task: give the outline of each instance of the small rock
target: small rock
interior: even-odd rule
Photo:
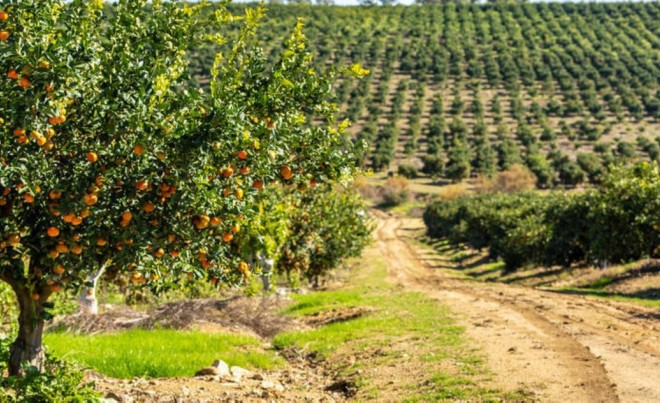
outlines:
[[[261,384],[261,388],[264,389],[270,389],[275,387],[275,384],[271,381],[267,380],[263,380]]]
[[[195,373],[195,376],[217,376],[221,377],[230,375],[229,367],[224,361],[220,360],[215,360],[212,366],[203,368]]]
[[[230,369],[231,373],[234,377],[235,382],[240,382],[243,377],[250,377],[252,373],[248,370],[241,367],[236,366],[232,366]]]
[[[182,388],[182,394],[186,397],[188,397],[190,394],[190,389],[188,387],[184,386]]]
[[[263,394],[261,390],[257,389],[253,389],[252,391],[252,395],[253,394],[259,397],[262,397],[262,393]]]
[[[154,397],[158,394],[155,391],[151,390],[148,390],[144,391],[145,394],[151,397]]]
[[[275,384],[275,390],[279,392],[284,392],[285,389],[283,385],[279,384]]]
[[[109,403],[113,401],[116,402],[122,403],[126,401],[124,396],[111,391],[107,393],[106,392],[105,399],[103,399]]]
[[[156,385],[157,383],[157,381],[155,380],[150,380],[149,383],[151,385]]]

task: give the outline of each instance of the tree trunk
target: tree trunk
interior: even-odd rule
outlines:
[[[47,295],[41,297],[36,301],[28,288],[19,285],[14,287],[18,299],[20,311],[19,318],[19,332],[15,342],[10,346],[9,374],[13,376],[21,376],[25,375],[21,362],[27,361],[29,365],[35,366],[41,371],[43,367],[45,357],[42,345],[42,339],[44,324],[43,312],[44,310],[43,303],[47,300]]]
[[[82,289],[78,299],[79,304],[78,306],[80,314],[91,315],[98,315],[98,301],[96,297],[96,291],[99,280],[104,273],[107,266],[104,263],[100,268],[97,273],[89,275],[87,279],[86,284]]]

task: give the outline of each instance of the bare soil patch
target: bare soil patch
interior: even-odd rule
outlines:
[[[378,242],[389,263],[390,279],[408,288],[422,291],[448,305],[461,314],[461,321],[470,337],[486,354],[488,363],[493,372],[493,385],[510,391],[521,387],[531,391],[542,401],[574,401],[660,401],[660,318],[656,309],[644,307],[634,304],[559,293],[500,283],[486,283],[457,278],[452,272],[457,266],[455,262],[413,242],[424,225],[419,219],[402,219],[381,214],[381,222],[377,234]]]
[[[75,333],[87,334],[112,332],[137,328],[151,329],[156,327],[183,330],[198,330],[214,332],[230,332],[247,334],[267,339],[280,332],[301,329],[307,325],[293,318],[283,316],[278,313],[289,301],[276,297],[253,298],[243,297],[236,297],[225,300],[208,299],[192,300],[185,300],[167,303],[145,311],[134,310],[126,306],[110,306],[102,313],[96,316],[75,314],[60,317],[50,326]]]

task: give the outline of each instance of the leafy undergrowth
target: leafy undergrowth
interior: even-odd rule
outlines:
[[[50,333],[45,336],[45,343],[54,355],[74,360],[100,373],[117,378],[128,378],[145,376],[152,377],[189,377],[202,367],[209,365],[215,360],[222,359],[230,365],[236,365],[251,369],[270,369],[283,365],[283,361],[275,352],[263,350],[260,340],[253,337],[242,335],[166,330],[144,330],[139,329],[122,332],[84,336],[75,335],[68,333]]]
[[[295,303],[285,309],[285,314],[301,318],[362,307],[367,313],[358,318],[334,323],[311,330],[282,333],[273,338],[273,346],[278,349],[296,348],[326,360],[339,369],[340,377],[351,379],[359,388],[357,399],[407,399],[411,400],[462,399],[472,400],[495,399],[522,399],[524,394],[507,394],[480,386],[489,378],[479,353],[467,345],[462,327],[457,326],[448,308],[420,293],[406,292],[386,281],[386,268],[381,258],[372,247],[359,262],[359,267],[345,286],[339,289],[294,296]]]

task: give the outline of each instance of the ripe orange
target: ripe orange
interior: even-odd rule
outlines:
[[[59,253],[61,254],[66,253],[70,250],[69,249],[67,245],[63,243],[58,243],[56,246],[55,250]]]
[[[96,245],[99,246],[106,246],[108,242],[107,241],[107,240],[102,237],[98,237],[100,238],[97,238]]]
[[[245,275],[249,274],[249,268],[248,264],[244,262],[240,262],[238,265],[238,270]]]
[[[241,229],[239,224],[235,224],[231,227],[231,231],[234,233],[238,233],[240,230]]]
[[[71,253],[78,255],[82,254],[83,249],[81,245],[76,244],[70,248]]]
[[[98,154],[95,152],[91,151],[86,154],[86,156],[87,160],[91,163],[94,163],[98,161]]]
[[[315,179],[311,179],[309,183],[310,187],[314,187],[317,186],[317,181]]]
[[[49,197],[53,200],[58,200],[61,198],[62,194],[62,192],[57,190],[51,190],[49,193]]]
[[[52,270],[54,274],[59,275],[63,274],[65,271],[65,267],[60,264],[56,265],[55,265]]]
[[[62,291],[62,286],[58,284],[54,284],[50,285],[50,290],[54,293],[58,293]]]
[[[244,192],[241,188],[235,190],[235,195],[239,200],[243,198],[244,194]]]
[[[11,69],[7,72],[7,76],[11,79],[18,79],[20,76],[16,70]]]
[[[17,138],[17,142],[20,144],[27,144],[28,140],[29,139],[25,136],[21,136]]]
[[[81,225],[83,220],[82,217],[74,217],[72,221],[71,222],[72,225],[76,226]]]
[[[43,148],[45,151],[49,151],[53,149],[54,147],[54,143],[50,141],[48,141],[44,144]]]
[[[19,242],[20,244],[20,236],[15,234],[8,236],[8,241],[10,245],[17,245]]]
[[[32,294],[32,299],[36,301],[40,299],[40,294],[35,292],[35,293]]]
[[[245,175],[249,174],[250,170],[250,168],[246,166],[240,168],[240,174]]]
[[[44,60],[39,62],[38,67],[42,69],[49,69],[51,66],[50,62]]]
[[[86,194],[84,198],[84,203],[89,206],[95,205],[98,201],[98,197],[96,194],[92,193],[90,194]]]
[[[89,287],[86,292],[88,296],[90,296],[94,295],[94,290],[90,288]]]
[[[293,177],[293,173],[290,167],[288,166],[283,166],[280,168],[280,172],[282,176],[285,180],[289,180]]]
[[[34,201],[34,196],[33,196],[30,194],[26,193],[24,196],[24,199],[26,203],[33,203]]]
[[[9,17],[7,12],[3,10],[0,10],[0,21],[6,21],[8,18]]]
[[[255,180],[253,183],[252,187],[258,190],[262,190],[264,187],[264,182],[261,180]]]
[[[223,237],[223,241],[229,243],[227,242],[231,242],[233,238],[233,235],[230,233],[224,233],[222,239]]]
[[[216,226],[221,224],[222,223],[222,219],[218,217],[212,217],[210,221],[210,223],[212,226]]]
[[[48,236],[54,238],[60,235],[60,231],[58,228],[54,227],[49,227],[47,231]]]
[[[138,145],[135,146],[133,150],[134,154],[135,154],[138,156],[142,155],[143,154],[145,150],[143,146],[138,144]]]
[[[9,39],[10,34],[9,33],[8,31],[0,31],[0,40],[4,41]]]
[[[45,137],[49,139],[55,136],[55,130],[51,128],[48,128],[45,132]]]
[[[52,250],[50,251],[49,251],[48,255],[51,259],[55,259],[59,256],[59,252],[55,251],[57,250]]]
[[[30,86],[30,81],[28,78],[24,77],[22,77],[19,81],[19,86],[26,89]]]
[[[228,178],[232,176],[234,171],[233,170],[231,167],[228,167],[224,169],[222,173],[225,178]]]
[[[142,191],[146,190],[148,187],[148,182],[144,180],[141,180],[137,182],[136,187],[137,190]]]
[[[242,160],[245,160],[248,156],[248,155],[247,151],[242,150],[237,153],[237,157]]]
[[[124,211],[126,212],[122,213],[122,220],[125,221],[131,221],[132,217],[132,213],[129,211]]]
[[[174,258],[178,258],[180,256],[180,252],[176,251],[171,251],[170,254],[171,257]]]
[[[154,256],[158,258],[159,258],[165,255],[165,252],[163,248],[159,248],[154,252]]]
[[[148,202],[143,205],[143,211],[150,213],[154,211],[155,210],[155,206],[152,202]]]
[[[207,228],[210,222],[210,218],[206,215],[196,215],[193,220],[194,226],[198,229],[203,229]]]

